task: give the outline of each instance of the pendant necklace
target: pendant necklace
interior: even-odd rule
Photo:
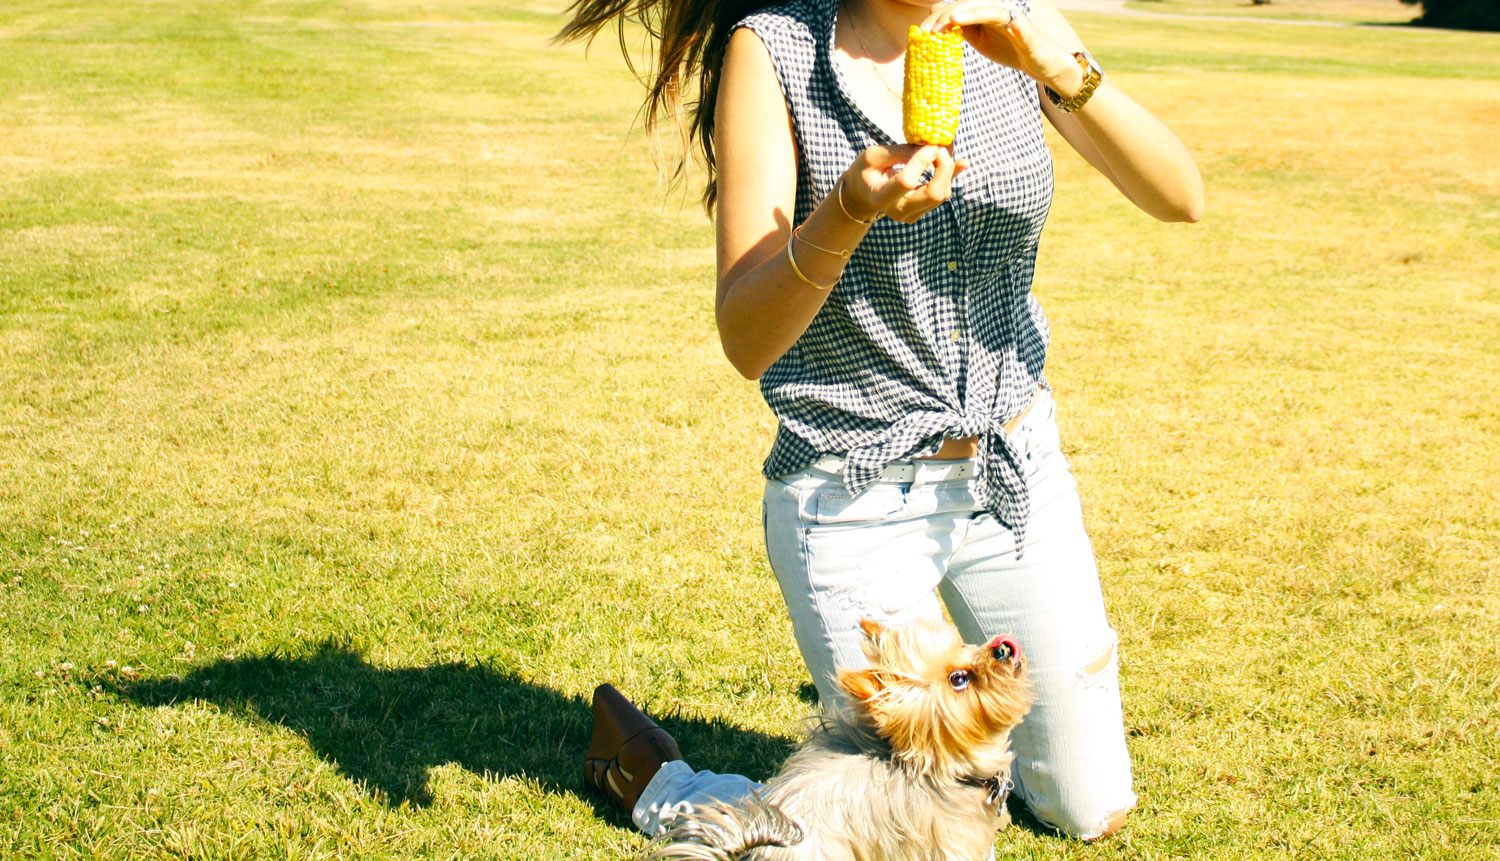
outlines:
[[[891,87],[886,78],[882,73],[879,65],[875,63],[870,51],[864,42],[854,21],[851,8],[847,3],[844,7],[847,13],[846,19],[864,55],[864,59],[869,63],[877,78],[885,88],[889,92],[899,100],[903,99],[902,94]]]

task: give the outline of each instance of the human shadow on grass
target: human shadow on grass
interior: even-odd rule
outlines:
[[[379,668],[346,644],[326,642],[308,649],[226,659],[196,669],[182,677],[114,681],[108,685],[120,696],[149,707],[194,701],[209,702],[251,721],[282,726],[303,736],[315,752],[387,804],[425,806],[432,802],[428,773],[437,766],[453,762],[480,775],[526,776],[553,793],[572,793],[592,803],[601,816],[623,826],[629,818],[582,784],[582,758],[591,733],[592,713],[588,697],[568,696],[489,666],[460,663],[408,668]],[[653,715],[674,736],[694,767],[768,777],[791,750],[792,741],[713,721],[669,715]]]

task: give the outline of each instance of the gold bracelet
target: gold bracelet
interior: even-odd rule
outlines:
[[[792,241],[790,237],[787,244],[787,256],[793,271],[797,276],[801,280],[806,284],[821,291],[827,291],[832,289],[837,283],[837,281],[826,286],[820,285],[810,280],[800,269],[795,259],[792,248]]]
[[[847,250],[842,251],[823,247],[812,242],[801,236],[799,232],[806,223],[793,229],[791,236],[795,239],[816,250],[847,260],[851,255],[853,251]]]
[[[838,205],[843,212],[850,220],[860,224],[869,225],[874,223],[883,213],[877,211],[869,220],[863,220],[856,218],[849,212],[842,199],[842,189],[844,186],[844,178],[842,175],[836,186],[835,194]]]

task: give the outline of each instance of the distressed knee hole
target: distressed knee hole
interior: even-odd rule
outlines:
[[[1116,646],[1112,641],[1097,657],[1083,668],[1084,675],[1095,675],[1104,671],[1109,665],[1115,654]]]
[[[1118,640],[1112,637],[1096,656],[1080,667],[1077,679],[1079,685],[1086,688],[1103,688],[1111,684],[1116,675],[1111,670],[1117,666],[1117,652]]]
[[[1124,825],[1134,805],[1133,800],[1127,807],[1102,815],[1091,805],[1059,811],[1060,815],[1054,818],[1035,808],[1032,810],[1042,822],[1061,834],[1086,842],[1091,842],[1109,837],[1121,829]]]
[[[1131,808],[1126,808],[1109,815],[1102,829],[1096,836],[1083,838],[1087,841],[1100,840],[1111,836],[1121,829],[1124,825]]]

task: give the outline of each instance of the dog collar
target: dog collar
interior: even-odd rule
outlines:
[[[1008,775],[1003,778],[997,775],[986,778],[964,777],[959,779],[961,783],[980,788],[985,788],[989,790],[984,803],[989,807],[997,808],[1008,795],[1013,788],[1013,783]]]

